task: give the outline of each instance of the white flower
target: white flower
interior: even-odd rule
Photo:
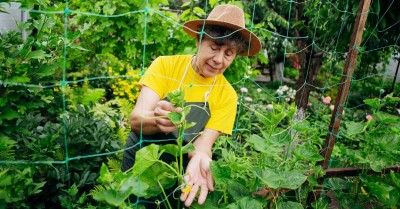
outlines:
[[[271,104],[269,104],[266,106],[267,110],[273,110],[273,105]]]
[[[242,87],[240,90],[241,92],[246,93],[248,92],[248,89],[246,87]]]
[[[334,105],[330,105],[329,107],[331,111],[333,111],[335,106]]]
[[[248,97],[245,97],[244,100],[248,102],[252,102],[253,101],[252,98]]]
[[[283,92],[289,90],[289,87],[285,85],[284,86],[283,85],[281,89]]]
[[[283,91],[279,89],[275,92],[279,95],[283,95]]]
[[[259,93],[263,90],[261,88],[257,88],[256,92],[257,91]]]

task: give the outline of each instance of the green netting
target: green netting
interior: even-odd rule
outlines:
[[[51,89],[57,87],[61,87],[62,97],[63,112],[67,112],[67,101],[65,93],[67,86],[87,82],[95,83],[96,81],[122,79],[127,79],[137,76],[142,76],[146,69],[146,53],[148,53],[147,42],[147,19],[150,13],[166,20],[177,26],[175,30],[181,30],[183,25],[167,16],[161,12],[150,7],[148,1],[145,2],[146,6],[141,10],[125,12],[120,14],[108,15],[97,13],[86,12],[70,9],[68,0],[66,1],[64,9],[55,11],[35,10],[29,10],[30,13],[49,15],[64,15],[64,28],[63,67],[62,80],[54,83],[45,85],[34,83],[11,82],[6,80],[0,81],[0,85],[11,86],[20,86],[28,88],[45,89]],[[144,47],[142,51],[141,72],[134,75],[104,76],[89,77],[85,79],[71,80],[67,80],[68,70],[67,61],[69,56],[67,43],[68,35],[69,15],[76,14],[101,18],[121,18],[136,14],[144,14],[143,19],[144,26],[143,39]],[[349,9],[341,10],[335,2],[327,1],[325,5],[320,3],[317,8],[317,17],[312,24],[317,25],[326,24],[323,19],[318,18],[323,6],[330,5],[332,10],[344,14],[344,19],[337,34],[332,34],[332,38],[334,45],[333,50],[326,50],[314,41],[320,35],[317,26],[311,36],[292,37],[289,35],[293,27],[290,23],[293,16],[293,7],[302,4],[313,3],[309,1],[301,2],[287,1],[288,13],[280,15],[284,16],[287,15],[288,24],[284,34],[279,33],[264,28],[256,27],[253,22],[256,11],[262,9],[256,7],[256,0],[252,2],[251,19],[249,30],[255,32],[267,32],[277,40],[284,43],[283,64],[286,68],[290,63],[287,62],[288,55],[297,55],[307,50],[323,52],[325,57],[329,60],[335,60],[343,57],[348,53],[345,51],[337,51],[337,47],[347,24],[345,20],[354,18],[356,14]],[[247,89],[237,93],[239,96],[238,115],[247,114],[248,122],[239,121],[241,118],[237,116],[233,131],[233,135],[229,138],[235,140],[256,128],[252,123],[251,119],[257,119],[257,115],[263,114],[257,109],[257,106],[252,106],[249,102],[257,99],[245,97],[248,89],[252,89],[271,97],[267,99],[277,101],[277,103],[284,102],[285,97],[280,94],[276,94],[261,83],[256,80],[254,76],[246,73],[243,78],[235,82],[231,83],[237,90]],[[77,161],[90,158],[115,155],[137,146],[142,147],[143,140],[131,147],[114,151],[84,155],[74,156],[70,154],[67,135],[68,131],[66,127],[67,125],[66,117],[65,113],[63,117],[64,123],[63,132],[65,159],[57,161],[35,161],[1,160],[0,165],[12,165],[65,164],[65,173],[70,173],[69,165],[71,161]],[[320,95],[326,95],[327,91],[337,88],[343,84],[336,81],[332,81],[329,77],[340,75],[352,80],[352,84],[364,81],[372,77],[382,77],[381,89],[384,89],[385,82],[388,72],[374,74],[355,79],[354,76],[346,75],[336,72],[330,72],[334,68],[335,63],[331,62],[326,73],[327,77],[322,85],[318,86],[311,83],[304,82],[295,92],[300,92],[304,93],[306,86],[320,91]],[[353,46],[353,48],[359,50],[359,56],[381,50],[387,49],[398,50],[398,42],[400,35],[396,39],[393,44],[376,48],[366,48],[366,45],[372,36],[370,33],[364,40],[362,46]],[[288,40],[304,39],[311,40],[311,43],[304,48],[294,51],[288,47]],[[277,136],[286,131],[284,138],[298,134],[295,127],[297,123],[295,120],[290,126],[282,128],[278,133],[271,134],[271,136]],[[384,29],[379,30],[378,25],[384,18],[388,9],[380,16],[372,18],[378,18],[377,24],[373,30],[382,33],[392,29],[396,27],[400,21],[388,26]],[[320,112],[324,112],[327,107],[326,105],[318,105],[313,113],[316,120],[323,120],[323,115],[319,115]],[[358,109],[366,108],[364,104],[360,104],[355,106],[347,106],[347,102],[343,107],[346,113]],[[333,133],[328,131],[330,127],[317,127],[321,124],[315,124],[311,125],[325,130],[326,134],[332,137]],[[244,58],[248,68],[251,68],[250,60],[255,58]],[[204,11],[208,12],[211,10],[208,5],[208,0],[204,4]],[[329,161],[340,161],[347,162],[346,158],[336,158]],[[175,191],[182,189],[179,187],[172,192],[164,195],[167,197],[174,195]],[[307,68],[306,79],[309,75],[311,65],[309,64]],[[334,137],[341,141],[341,131]],[[279,87],[285,86],[283,79],[279,81]],[[150,202],[139,198],[135,204],[142,202]],[[342,113],[337,113],[333,118],[338,119]],[[308,58],[308,64],[312,62],[313,56]],[[383,94],[381,91],[378,98],[383,99]],[[166,200],[159,200],[156,204],[160,204]],[[295,142],[289,141],[289,147]],[[205,34],[204,27],[200,34]],[[390,8],[395,1],[391,1]],[[345,102],[349,99],[345,97]]]

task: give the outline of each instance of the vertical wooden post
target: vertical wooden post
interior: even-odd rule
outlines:
[[[325,170],[328,168],[332,152],[337,136],[342,116],[344,106],[347,99],[348,93],[350,87],[358,53],[358,48],[360,44],[362,38],[363,32],[369,9],[371,0],[360,0],[352,35],[350,42],[343,74],[341,81],[341,85],[337,96],[335,102],[335,106],[332,114],[328,132],[326,138],[321,155],[324,157],[324,160],[319,163]],[[308,199],[309,203],[316,200],[319,196],[319,192],[316,192],[309,195]],[[318,183],[322,184],[324,179],[320,179]]]
[[[325,143],[322,151],[322,155],[325,159],[320,163],[324,169],[328,168],[329,162],[331,155],[333,149],[340,124],[342,116],[344,106],[347,99],[348,93],[350,87],[358,53],[358,48],[360,44],[365,24],[366,21],[371,0],[360,0],[360,4],[358,10],[356,19],[350,43],[342,78],[340,83],[341,85],[337,96],[335,102],[335,107],[331,117],[328,134],[327,134]]]

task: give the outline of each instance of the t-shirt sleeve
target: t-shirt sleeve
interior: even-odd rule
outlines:
[[[162,60],[162,57],[157,57],[152,63],[146,71],[142,77],[139,82],[139,85],[142,86],[144,85],[150,88],[157,93],[160,97],[160,98],[164,98],[165,96],[166,83],[163,81],[166,80],[161,78],[165,77],[165,67]]]
[[[212,111],[211,117],[206,126],[206,128],[208,128],[216,130],[222,132],[222,133],[231,135],[235,121],[237,109],[237,95],[233,88],[228,91],[229,96],[222,96],[222,98],[227,98],[219,101],[222,101],[214,108],[216,109]]]

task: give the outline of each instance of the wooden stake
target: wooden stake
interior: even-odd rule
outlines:
[[[343,74],[341,81],[341,85],[337,96],[335,102],[335,106],[332,114],[328,132],[326,138],[321,155],[324,157],[324,160],[319,163],[325,170],[328,168],[332,152],[338,133],[342,116],[344,106],[347,99],[348,93],[350,87],[358,53],[358,48],[361,42],[365,24],[367,17],[370,5],[371,0],[360,0],[352,35],[350,42]],[[308,200],[309,206],[312,201],[318,199],[320,192],[316,192],[314,193],[310,193]],[[322,184],[324,179],[319,179],[319,184]]]

